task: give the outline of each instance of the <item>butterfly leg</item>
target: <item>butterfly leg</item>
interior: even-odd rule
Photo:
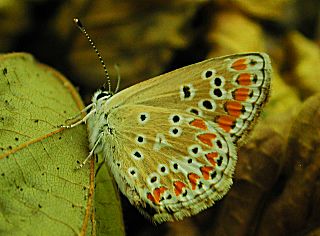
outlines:
[[[93,147],[86,158],[85,159],[76,169],[80,169],[86,164],[88,160],[90,160],[93,155],[96,148],[100,143],[101,140],[104,135],[103,131],[99,136]],[[88,116],[90,114],[89,112]]]
[[[80,120],[70,125],[61,125],[61,127],[66,128],[72,128],[78,125],[86,122],[91,115],[95,113],[96,110],[94,109],[92,110],[84,117]],[[86,110],[90,108],[92,106],[91,104],[82,111],[81,112],[81,113]]]

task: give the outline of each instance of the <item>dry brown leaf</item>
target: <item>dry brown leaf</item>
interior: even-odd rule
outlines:
[[[318,228],[313,230],[310,232],[304,235],[309,236],[320,236],[320,227],[318,227]]]
[[[219,0],[219,3],[226,7],[235,7],[249,15],[265,19],[272,20],[283,20],[287,18],[291,18],[293,13],[294,1],[290,0],[266,0],[262,1],[250,0]]]
[[[177,222],[169,222],[168,225],[169,229],[169,233],[165,235],[167,236],[186,235],[191,236],[195,236],[200,235],[200,231],[197,228],[195,222],[191,219],[193,218],[187,218],[183,221]]]
[[[320,92],[320,81],[319,77],[320,73],[320,48],[317,44],[306,38],[301,34],[297,32],[290,32],[287,37],[287,58],[291,58],[288,61],[289,71],[286,77],[287,82],[296,89],[301,97],[305,99],[315,93]]]
[[[291,235],[291,234],[304,231],[304,227],[308,224],[312,202],[312,198],[317,181],[320,176],[320,136],[320,95],[317,94],[305,102],[300,112],[296,118],[291,131],[287,148],[287,159],[289,159],[291,164],[291,171],[284,180],[285,184],[282,193],[268,206],[262,219],[258,235]]]
[[[208,42],[212,47],[209,57],[213,57],[230,54],[242,52],[255,51],[265,51],[262,28],[255,22],[239,12],[235,11],[224,10],[216,13],[210,22],[210,31],[208,35]]]

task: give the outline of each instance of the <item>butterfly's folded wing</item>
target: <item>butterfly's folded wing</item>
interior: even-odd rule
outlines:
[[[104,153],[121,190],[131,202],[156,222],[183,218],[188,215],[192,215],[210,206],[217,200],[224,196],[232,183],[232,176],[237,159],[236,146],[238,141],[252,125],[267,97],[270,84],[270,63],[267,55],[254,53],[248,54],[231,56],[209,60],[180,69],[136,85],[117,94],[105,104],[104,111],[111,135],[106,135],[104,142]]]
[[[246,134],[252,127],[262,107],[266,102],[270,91],[271,69],[271,63],[268,55],[263,53],[249,53],[247,54],[239,54],[216,58],[211,59],[178,69],[143,82],[128,88],[116,94],[110,102],[110,107],[126,104],[139,104],[156,107],[162,107],[168,109],[176,109],[185,111],[189,113],[193,113],[218,124],[225,132],[229,133],[235,143],[245,138]]]

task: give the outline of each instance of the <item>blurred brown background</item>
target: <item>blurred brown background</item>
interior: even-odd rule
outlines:
[[[254,51],[266,52],[271,56],[274,72],[270,101],[246,145],[239,149],[239,162],[236,169],[234,185],[228,195],[213,207],[193,217],[180,222],[168,223],[155,227],[146,220],[123,198],[123,208],[124,220],[127,235],[240,235],[320,235],[320,85],[320,0],[314,0],[267,0],[263,1],[249,0],[219,0],[215,1],[197,0],[183,0],[163,1],[159,0],[123,1],[101,0],[83,1],[60,1],[12,0],[0,2],[0,53],[23,51],[31,53],[42,63],[48,64],[61,72],[77,87],[85,102],[88,103],[94,91],[104,83],[103,70],[94,52],[84,37],[72,22],[73,17],[79,17],[96,44],[106,63],[112,78],[116,78],[114,64],[120,64],[121,89],[171,70],[212,57],[235,53]]]

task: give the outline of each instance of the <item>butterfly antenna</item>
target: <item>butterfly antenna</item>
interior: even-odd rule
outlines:
[[[104,71],[108,86],[109,93],[111,93],[111,84],[109,74],[107,70],[106,66],[102,57],[95,45],[88,33],[87,33],[85,28],[82,24],[78,18],[74,18],[74,21],[77,26],[85,36],[94,50],[97,55],[99,59],[101,64],[102,64]],[[105,88],[106,88],[106,83],[102,86]]]

